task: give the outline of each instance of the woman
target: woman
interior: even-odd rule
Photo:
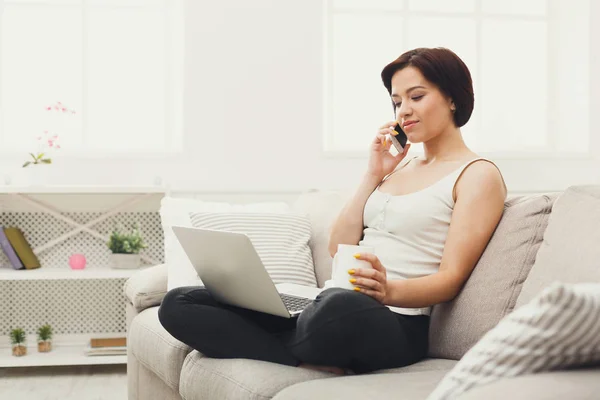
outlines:
[[[350,371],[362,373],[412,364],[427,356],[430,306],[453,299],[466,281],[486,246],[502,215],[506,190],[501,174],[493,163],[478,156],[465,145],[460,129],[471,117],[474,101],[470,72],[460,58],[446,48],[420,48],[405,53],[384,68],[381,75],[394,105],[396,119],[382,126],[372,141],[368,167],[356,192],[335,221],[331,230],[329,249],[333,257],[340,243],[373,246],[378,254],[361,254],[357,257],[371,263],[374,269],[357,269],[352,276],[356,291],[337,288],[326,289],[295,319],[288,319],[217,303],[205,289],[192,287],[173,289],[165,297],[159,311],[159,318],[163,326],[176,338],[212,358],[247,358],[328,371],[339,374]],[[420,158],[415,157],[400,165],[411,145],[395,156],[390,153],[389,135],[397,134],[393,128],[399,122],[411,143],[423,143],[424,155]]]

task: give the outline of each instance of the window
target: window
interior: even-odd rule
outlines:
[[[183,5],[181,0],[0,0],[0,146],[4,152],[30,151],[35,138],[46,130],[59,136],[63,152],[80,154],[111,153],[167,153],[179,151],[182,147]],[[48,112],[45,108],[58,102],[73,110],[74,114]]]
[[[461,130],[468,146],[479,154],[490,153],[499,158],[563,157],[586,158],[592,153],[590,118],[590,45],[590,0],[579,0],[568,2],[544,0],[519,1],[469,0],[326,0],[325,11],[325,108],[324,148],[326,152],[365,156],[365,150],[380,125],[395,118],[389,96],[380,79],[381,69],[405,51],[417,47],[447,47],[456,52],[469,67],[474,81],[475,108],[471,119]],[[411,151],[422,152],[421,144],[412,146]]]

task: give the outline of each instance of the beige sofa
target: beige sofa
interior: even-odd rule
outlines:
[[[331,374],[247,359],[222,360],[206,357],[170,336],[161,326],[157,317],[158,306],[167,290],[167,266],[163,265],[139,272],[126,282],[128,333],[128,387],[130,400],[205,399],[272,399],[280,400],[303,399],[425,399],[465,353],[471,347],[504,316],[530,299],[555,280],[570,282],[600,281],[600,186],[569,187],[565,192],[541,195],[508,197],[502,220],[468,281],[454,301],[434,306],[431,319],[429,358],[410,366],[368,374],[338,377]],[[536,374],[501,380],[469,390],[459,399],[600,399],[600,368],[588,367]],[[292,207],[311,216],[313,234],[310,244],[315,264],[315,270],[320,286],[328,277],[331,259],[327,251],[327,233],[329,225],[345,201],[341,196],[317,192],[302,195]]]

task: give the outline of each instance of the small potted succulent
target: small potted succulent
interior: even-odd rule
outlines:
[[[135,225],[130,232],[124,232],[121,227],[114,228],[107,244],[112,253],[111,256],[111,260],[114,268],[127,269],[138,268],[140,265],[140,256],[139,252],[143,249],[147,247],[142,238],[140,233],[138,224]]]
[[[37,332],[38,340],[38,352],[50,352],[52,348],[52,341],[51,343],[52,335],[52,328],[49,324],[45,324],[38,328]]]
[[[10,338],[12,346],[12,352],[13,356],[23,356],[27,354],[26,339],[26,335],[25,331],[21,328],[15,328],[10,331]]]

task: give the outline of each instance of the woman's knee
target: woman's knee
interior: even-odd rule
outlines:
[[[206,296],[205,302],[210,300],[210,296],[206,290],[195,287],[178,287],[167,292],[162,301],[158,311],[158,318],[162,325],[167,329],[182,319],[182,313],[187,305],[196,302],[201,303]]]
[[[376,308],[382,305],[374,299],[363,294],[345,289],[337,288],[330,288],[320,293],[317,297],[302,313],[299,317],[297,325],[300,331],[312,331],[325,323],[337,325],[344,323],[347,315],[366,309]]]
[[[375,299],[362,293],[340,288],[330,288],[320,293],[313,303],[315,307],[321,309],[332,310],[337,313],[346,310],[356,310],[360,308],[381,305]]]
[[[182,295],[183,291],[181,290],[184,288],[176,288],[167,292],[160,304],[158,312],[158,318],[162,325],[166,328],[170,323],[170,317],[174,315],[173,309],[175,309],[179,303],[179,299]]]

